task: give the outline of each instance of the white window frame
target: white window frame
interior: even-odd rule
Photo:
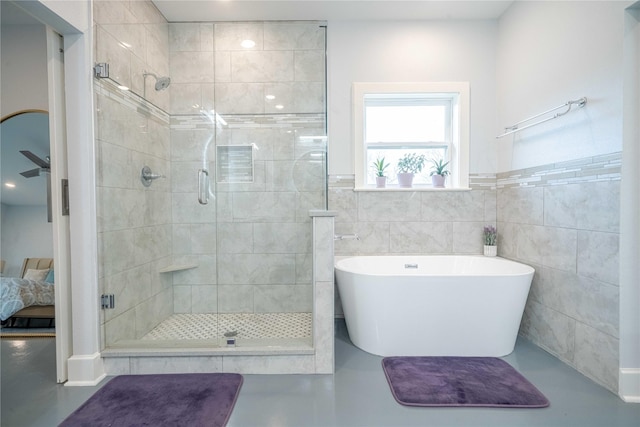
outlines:
[[[451,131],[452,137],[448,152],[451,173],[447,185],[449,189],[468,189],[469,175],[469,82],[354,82],[352,88],[354,157],[355,189],[376,189],[372,186],[366,184],[367,163],[366,158],[367,154],[365,136],[365,96],[369,95],[396,94],[424,94],[425,98],[451,99],[453,113]],[[432,189],[431,185],[416,185],[410,190],[423,189]],[[407,190],[394,187],[386,187],[385,191],[392,189],[403,191]]]

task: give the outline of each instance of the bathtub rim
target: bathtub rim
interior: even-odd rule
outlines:
[[[421,254],[400,254],[398,255],[342,255],[334,257],[334,270],[339,270],[346,273],[374,277],[392,277],[396,276],[413,277],[427,276],[430,277],[472,277],[497,275],[501,277],[516,277],[526,275],[535,274],[535,268],[531,265],[498,256],[494,257],[488,257],[478,254],[431,254],[427,255]],[[527,270],[513,273],[497,272],[485,274],[477,272],[473,273],[434,274],[401,274],[397,272],[385,273],[372,273],[364,271],[358,271],[351,269],[340,268],[338,264],[342,261],[353,258],[415,258],[426,257],[430,258],[445,257],[480,258],[490,260],[498,260],[501,262],[516,264]]]

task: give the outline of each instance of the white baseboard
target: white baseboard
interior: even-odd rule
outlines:
[[[95,386],[100,383],[103,379],[107,377],[107,374],[104,374],[94,380],[90,381],[68,381],[64,383],[64,386]]]
[[[636,368],[621,368],[619,371],[619,395],[624,402],[636,403],[640,403],[640,369]]]
[[[73,355],[67,360],[68,368],[68,381],[64,384],[67,386],[93,386],[98,384],[106,376],[104,369],[103,362],[100,353],[95,353],[90,355]]]

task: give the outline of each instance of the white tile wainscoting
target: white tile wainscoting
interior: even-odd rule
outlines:
[[[520,332],[525,337],[615,393],[618,389],[619,307],[619,251],[620,175],[621,153],[610,154],[498,174],[497,179],[497,214],[499,255],[532,265],[536,271]]]

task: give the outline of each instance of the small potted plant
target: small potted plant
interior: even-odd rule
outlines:
[[[484,239],[484,256],[497,256],[497,231],[495,227],[490,225],[484,227],[483,233]]]
[[[409,153],[400,158],[397,164],[397,172],[399,187],[404,188],[411,188],[415,174],[421,172],[424,166],[426,159],[424,155],[418,155],[415,153]]]
[[[451,173],[445,167],[450,163],[445,161],[442,159],[436,160],[432,158],[432,169],[430,175],[432,179],[432,184],[434,188],[444,188],[446,176]]]
[[[386,158],[382,157],[373,162],[372,167],[374,168],[376,175],[376,188],[386,188],[386,180],[387,178],[385,174],[385,170],[389,165],[389,163],[385,163],[385,159]]]

